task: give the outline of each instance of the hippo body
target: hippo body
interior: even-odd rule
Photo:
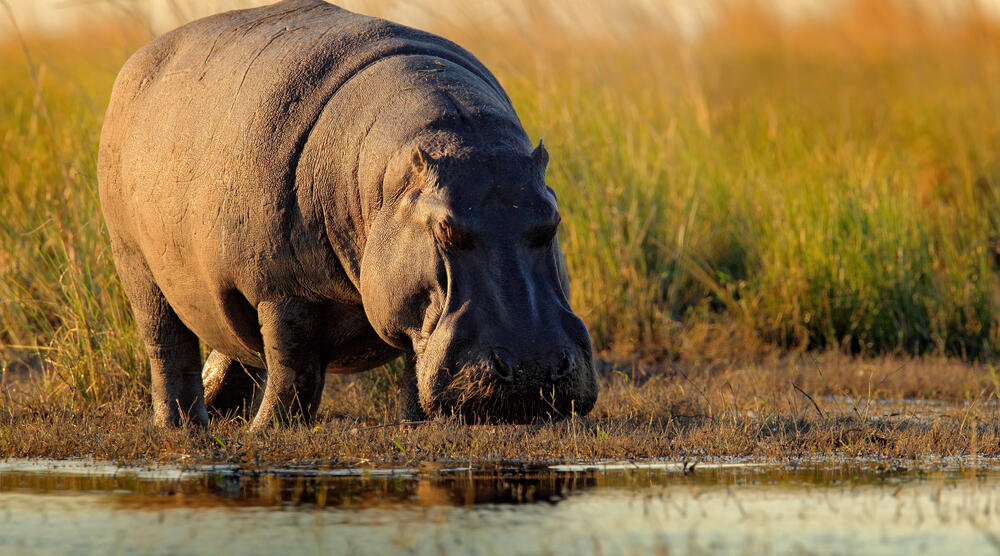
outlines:
[[[131,57],[116,80],[100,140],[99,192],[116,264],[150,357],[155,420],[162,424],[207,423],[205,396],[214,409],[254,408],[254,427],[311,415],[319,401],[324,372],[361,372],[408,353],[404,407],[408,418],[458,411],[476,419],[523,420],[559,408],[586,413],[596,396],[588,335],[568,306],[565,270],[554,229],[547,245],[506,248],[558,220],[554,195],[542,182],[547,155],[541,145],[534,151],[506,94],[491,73],[468,52],[443,38],[313,0],[291,0],[260,8],[228,12],[192,22],[153,41]],[[553,394],[536,404],[507,403],[543,387]],[[198,346],[199,338],[214,350],[203,369]]]

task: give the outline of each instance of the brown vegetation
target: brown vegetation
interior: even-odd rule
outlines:
[[[594,411],[587,417],[524,425],[464,425],[448,419],[416,424],[397,423],[397,375],[390,368],[355,377],[330,376],[323,404],[315,424],[255,434],[237,417],[216,421],[207,431],[169,430],[152,427],[146,397],[131,391],[99,405],[52,404],[46,394],[19,377],[7,384],[0,414],[0,454],[11,457],[90,457],[114,461],[150,460],[154,461],[317,462],[334,465],[373,461],[457,460],[492,461],[659,458],[694,459],[717,456],[739,456],[766,459],[819,456],[919,458],[926,455],[1000,455],[1000,412],[994,399],[1000,379],[989,365],[972,365],[944,358],[905,359],[901,358],[855,359],[840,355],[781,355],[776,352],[750,359],[723,358],[658,362],[601,361],[602,395]]]

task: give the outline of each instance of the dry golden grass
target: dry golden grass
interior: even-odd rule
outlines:
[[[942,358],[900,358],[856,359],[832,353],[819,356],[771,354],[755,359],[619,362],[601,359],[602,396],[590,416],[528,425],[465,425],[447,418],[415,425],[397,423],[397,380],[390,369],[355,377],[331,376],[316,423],[254,434],[239,418],[215,421],[207,431],[169,430],[152,426],[147,400],[128,394],[82,411],[67,404],[52,404],[28,383],[6,394],[0,415],[0,454],[10,457],[90,457],[114,461],[190,461],[223,460],[249,464],[283,462],[338,464],[430,460],[497,461],[658,458],[751,457],[761,459],[826,456],[919,458],[926,455],[1000,455],[1000,413],[994,397],[1000,380],[991,368]]]

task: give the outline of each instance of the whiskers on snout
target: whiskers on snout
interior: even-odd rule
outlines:
[[[441,369],[443,387],[435,395],[433,413],[458,416],[468,423],[500,422],[505,423],[525,423],[539,420],[562,419],[574,413],[582,415],[590,411],[595,398],[585,392],[590,389],[581,388],[580,380],[573,379],[594,372],[588,363],[566,352],[560,354],[555,365],[519,364],[508,354],[499,349],[486,356],[465,364],[455,370]]]

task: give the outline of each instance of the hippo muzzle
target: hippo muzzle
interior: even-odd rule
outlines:
[[[589,336],[585,327],[576,316],[559,308],[560,322],[542,327],[491,328],[492,320],[467,310],[458,318],[444,317],[422,353],[418,353],[416,367],[420,405],[427,414],[444,416],[457,415],[467,422],[491,421],[521,423],[539,419],[555,419],[588,413],[596,402],[597,388]],[[473,319],[486,321],[473,324]]]

